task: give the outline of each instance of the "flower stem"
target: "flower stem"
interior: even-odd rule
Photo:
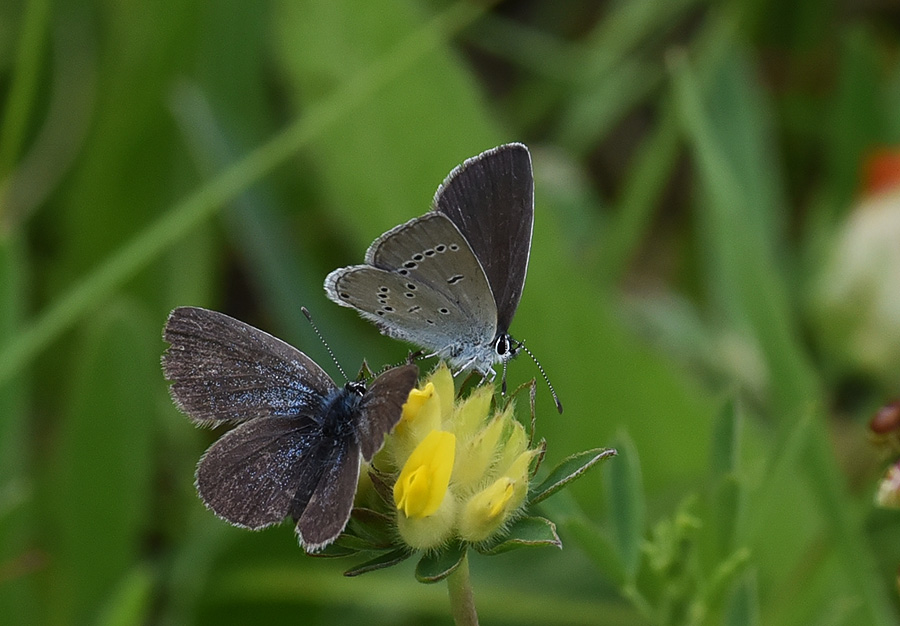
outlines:
[[[447,578],[451,610],[456,626],[477,626],[479,623],[474,601],[474,597],[469,574],[468,557],[466,553],[457,567]]]

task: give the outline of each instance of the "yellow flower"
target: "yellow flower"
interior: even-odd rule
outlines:
[[[421,441],[408,458],[394,486],[394,497],[397,508],[407,517],[414,518],[428,517],[437,511],[446,495],[454,462],[456,436],[451,432],[433,430]]]
[[[531,463],[537,451],[528,449],[528,438],[524,428],[515,418],[512,402],[496,413],[492,411],[494,388],[489,385],[478,386],[463,400],[456,401],[453,376],[445,365],[441,365],[426,379],[425,384],[412,391],[404,407],[401,419],[385,446],[385,455],[394,471],[400,470],[393,488],[397,529],[404,542],[414,549],[434,549],[455,537],[470,542],[483,542],[503,527],[523,505],[527,496]]]

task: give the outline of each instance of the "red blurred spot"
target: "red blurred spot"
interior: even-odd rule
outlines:
[[[900,426],[900,398],[884,406],[876,412],[870,421],[869,427],[872,432],[878,435],[884,435],[897,430]]]
[[[871,196],[900,186],[900,148],[880,148],[871,152],[864,161],[862,175],[864,196]]]

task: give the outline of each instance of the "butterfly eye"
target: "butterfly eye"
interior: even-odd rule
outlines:
[[[507,335],[502,335],[496,339],[495,348],[496,353],[500,356],[504,356],[510,350],[510,346],[509,339]]]

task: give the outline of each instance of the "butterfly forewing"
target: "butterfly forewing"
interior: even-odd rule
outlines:
[[[212,445],[201,459],[196,472],[196,484],[198,492],[206,505],[220,517],[235,525],[256,529],[281,522],[289,513],[298,492],[305,491],[307,499],[319,481],[323,469],[321,465],[322,445],[317,436],[319,426],[310,418],[276,418],[256,419],[240,425],[227,433]]]
[[[171,313],[164,329],[164,339],[171,344],[163,358],[163,371],[171,383],[170,392],[177,406],[197,422],[241,421],[258,417],[310,414],[318,411],[324,397],[335,388],[333,381],[314,361],[292,346],[258,329],[221,313],[195,307],[179,307]]]
[[[462,233],[481,264],[491,287],[498,312],[498,324],[501,332],[507,331],[522,294],[529,258],[533,226],[534,206],[532,162],[527,147],[519,143],[512,143],[489,150],[466,161],[450,173],[435,195],[433,210],[448,216]]]
[[[359,421],[357,438],[363,458],[368,462],[383,445],[385,435],[389,433],[400,419],[403,406],[416,382],[418,370],[413,364],[389,369],[380,375],[373,381],[363,399],[360,409],[365,418]]]

